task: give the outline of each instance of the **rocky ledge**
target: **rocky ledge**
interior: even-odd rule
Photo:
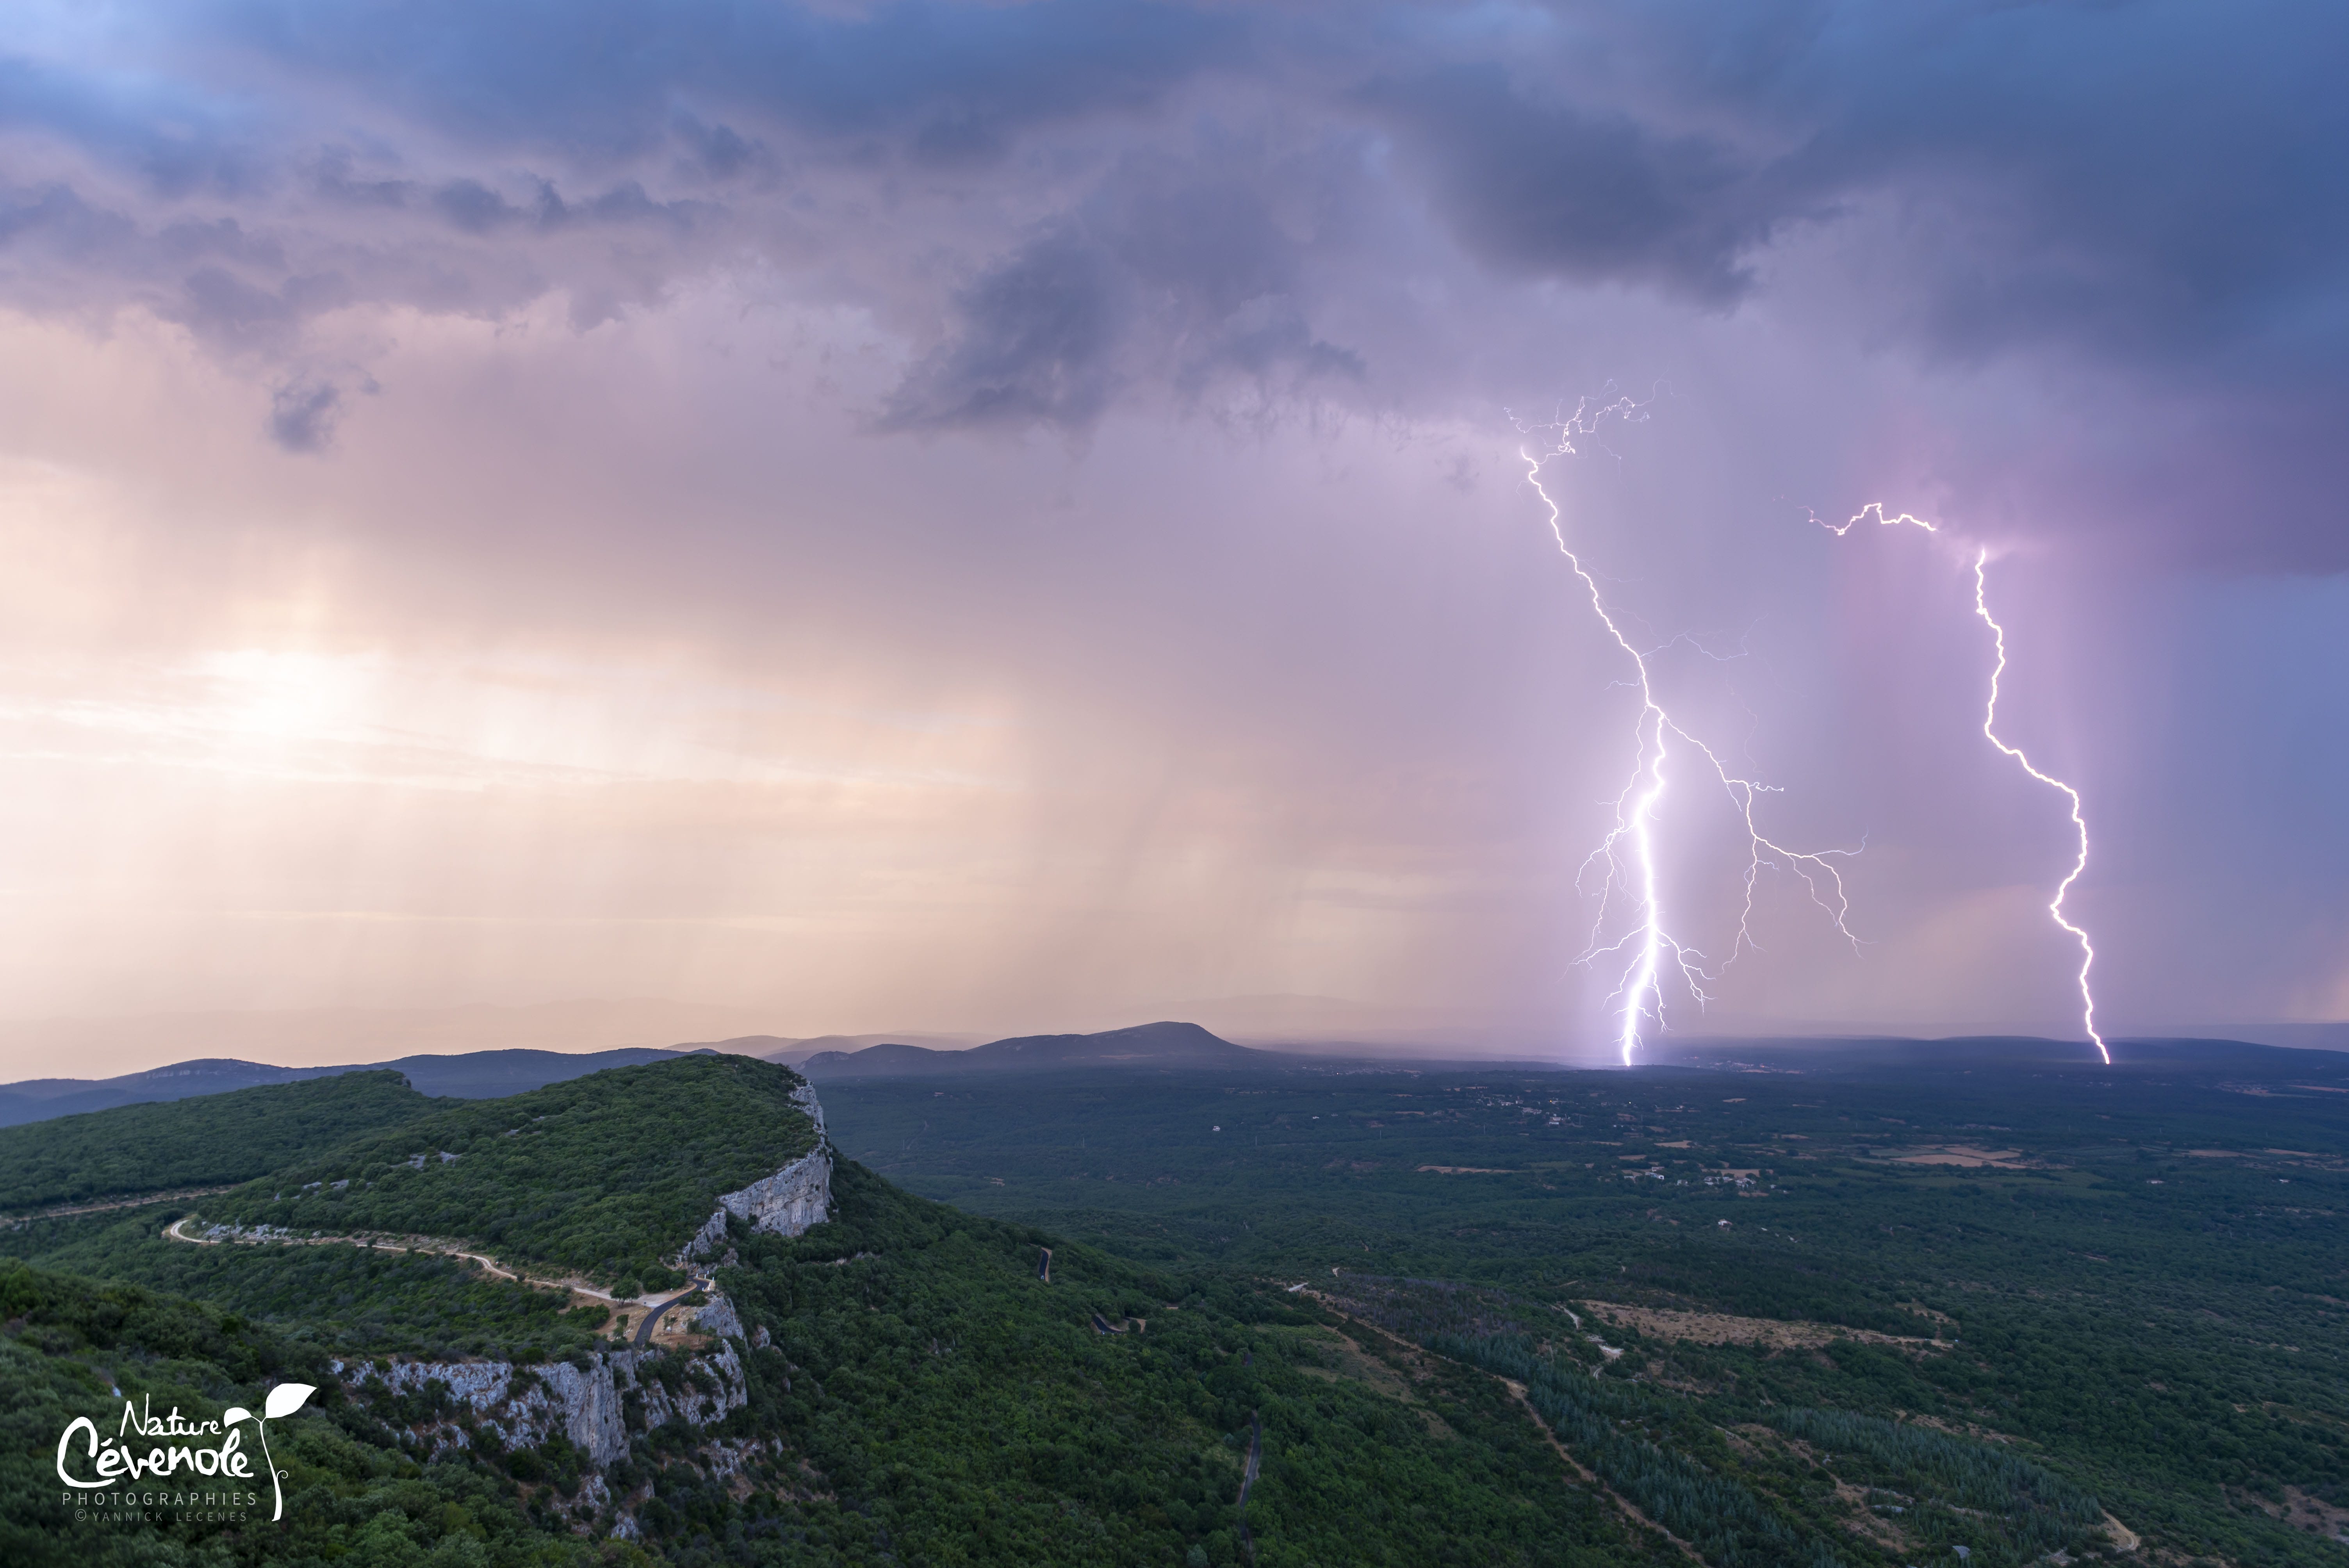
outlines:
[[[632,1435],[679,1419],[694,1429],[712,1426],[748,1402],[747,1378],[734,1342],[722,1339],[707,1351],[682,1357],[662,1351],[612,1350],[588,1353],[580,1359],[523,1367],[501,1360],[429,1361],[396,1358],[329,1364],[352,1393],[391,1422],[422,1457],[473,1444],[477,1433],[493,1438],[505,1449],[533,1448],[560,1434],[598,1468],[626,1457]]]
[[[703,1258],[719,1251],[725,1240],[729,1215],[747,1221],[755,1232],[794,1237],[829,1218],[832,1152],[825,1134],[823,1109],[812,1086],[803,1084],[792,1097],[809,1116],[817,1132],[817,1146],[808,1154],[740,1190],[720,1195],[717,1209],[684,1249],[687,1258]]]

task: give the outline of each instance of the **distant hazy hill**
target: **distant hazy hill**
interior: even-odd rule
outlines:
[[[760,1035],[659,1048],[632,1047],[579,1054],[537,1049],[489,1050],[449,1055],[414,1055],[375,1063],[329,1067],[288,1068],[229,1058],[194,1060],[109,1079],[50,1078],[0,1085],[0,1129],[140,1103],[168,1101],[346,1073],[388,1069],[404,1075],[419,1093],[433,1098],[490,1099],[514,1095],[612,1068],[636,1066],[692,1054],[746,1056],[800,1068],[813,1077],[928,1076],[943,1072],[1032,1070],[1079,1067],[1264,1068],[1288,1066],[1297,1059],[1284,1053],[1241,1047],[1191,1023],[1162,1022],[1097,1033],[1017,1037],[964,1049],[955,1036],[830,1036],[802,1039]]]
[[[822,1051],[805,1059],[801,1069],[812,1078],[1033,1070],[1096,1066],[1265,1068],[1288,1065],[1284,1055],[1237,1046],[1195,1024],[1167,1021],[1092,1034],[1046,1035],[1006,1038],[966,1050],[942,1051],[908,1044],[882,1043],[856,1051]]]
[[[742,1055],[792,1065],[795,1060],[826,1047],[823,1044],[812,1043],[793,1037],[767,1035],[749,1035],[719,1040],[687,1042],[673,1048],[681,1051],[708,1050],[723,1054]]]
[[[410,1120],[434,1109],[430,1101],[388,1071],[341,1073],[301,1082],[265,1085],[209,1096],[202,1105],[179,1102],[128,1105],[0,1130],[0,1210],[17,1211],[177,1186],[200,1187],[243,1181],[375,1130]]]
[[[135,1103],[164,1101],[294,1081],[351,1069],[335,1068],[290,1068],[228,1058],[207,1058],[188,1061],[109,1079],[45,1078],[0,1086],[0,1125],[13,1125]]]
[[[823,1053],[844,1054],[881,1043],[913,1045],[934,1050],[957,1050],[978,1042],[979,1037],[912,1033],[871,1033],[857,1035],[827,1035],[811,1037],[792,1037],[761,1035],[737,1037],[720,1040],[688,1042],[673,1047],[679,1052],[705,1049],[725,1054],[750,1056],[794,1067],[811,1057]]]
[[[109,1078],[172,1059],[235,1058],[256,1062],[316,1065],[388,1061],[405,1057],[522,1048],[585,1053],[630,1047],[664,1047],[771,1029],[768,1010],[640,997],[585,997],[522,1006],[470,1005],[437,1007],[360,1007],[160,1012],[88,1016],[0,1018],[0,1063],[39,1065],[93,1079]]]
[[[193,1060],[109,1079],[38,1078],[0,1087],[0,1128],[134,1104],[168,1101],[336,1075],[388,1069],[403,1074],[420,1095],[440,1098],[486,1099],[516,1094],[605,1069],[667,1059],[683,1052],[643,1047],[580,1054],[535,1049],[491,1050],[453,1055],[417,1055],[379,1063],[314,1068],[286,1068],[228,1058]]]
[[[639,1066],[670,1059],[679,1055],[709,1052],[631,1047],[578,1054],[533,1049],[489,1050],[451,1056],[411,1056],[370,1066],[401,1072],[419,1092],[429,1096],[466,1099],[495,1099],[518,1094],[609,1068]]]

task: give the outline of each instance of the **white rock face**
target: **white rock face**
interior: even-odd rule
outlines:
[[[811,1153],[741,1190],[719,1196],[719,1206],[685,1248],[687,1257],[701,1258],[716,1251],[725,1240],[728,1214],[749,1220],[754,1231],[793,1237],[829,1218],[832,1154],[824,1131],[823,1112],[812,1085],[803,1084],[791,1097],[813,1121],[820,1141]]]
[[[722,1336],[745,1337],[746,1332],[730,1300],[722,1295],[715,1295],[708,1305],[698,1310],[693,1317],[693,1326],[699,1332]]]
[[[719,1196],[719,1206],[687,1247],[688,1256],[702,1257],[715,1251],[725,1240],[728,1214],[749,1220],[754,1231],[793,1237],[829,1218],[831,1161],[829,1145],[820,1145],[814,1151],[743,1189]]]
[[[559,1431],[602,1468],[627,1455],[630,1434],[623,1410],[627,1392],[641,1391],[647,1429],[679,1416],[695,1428],[711,1425],[748,1401],[745,1374],[731,1344],[721,1342],[716,1349],[685,1359],[686,1387],[677,1396],[639,1370],[665,1352],[609,1351],[594,1353],[587,1370],[562,1361],[531,1367],[520,1377],[513,1365],[501,1361],[443,1362],[393,1360],[386,1371],[364,1362],[330,1362],[337,1376],[357,1391],[376,1381],[398,1392],[416,1391],[437,1380],[447,1385],[452,1397],[509,1448],[534,1447]],[[462,1429],[438,1421],[415,1434],[428,1451],[469,1444]],[[696,1372],[714,1391],[693,1386]]]
[[[688,1377],[697,1370],[717,1385],[714,1391],[697,1388],[689,1381],[682,1392],[673,1397],[660,1383],[645,1377],[637,1381],[645,1398],[647,1428],[657,1428],[675,1417],[696,1428],[714,1425],[732,1410],[748,1403],[746,1374],[732,1345],[722,1340],[715,1349],[685,1360]]]
[[[534,1448],[559,1433],[582,1451],[597,1471],[626,1458],[632,1437],[676,1419],[698,1429],[711,1427],[748,1403],[747,1376],[736,1343],[767,1346],[766,1329],[747,1330],[731,1303],[721,1295],[695,1313],[692,1326],[719,1339],[712,1349],[686,1357],[674,1350],[605,1350],[590,1353],[585,1368],[564,1361],[522,1368],[501,1360],[428,1361],[392,1358],[381,1368],[365,1360],[330,1362],[336,1376],[356,1393],[375,1386],[413,1394],[438,1381],[471,1418],[470,1426],[511,1449]],[[792,1237],[830,1217],[832,1159],[820,1101],[804,1083],[792,1097],[813,1123],[819,1140],[811,1153],[738,1191],[721,1194],[717,1210],[684,1250],[688,1257],[705,1256],[724,1243],[729,1214],[747,1220],[756,1231]],[[616,1498],[600,1472],[585,1476],[570,1511],[582,1522],[615,1508],[609,1533],[618,1539],[636,1539],[636,1500]],[[400,1441],[422,1457],[471,1444],[467,1428],[445,1409],[439,1416],[407,1426]],[[697,1451],[711,1475],[728,1479],[768,1449],[756,1440],[705,1443]],[[202,1233],[212,1241],[284,1236],[269,1227],[213,1226]],[[630,1398],[642,1402],[637,1419],[629,1420]]]

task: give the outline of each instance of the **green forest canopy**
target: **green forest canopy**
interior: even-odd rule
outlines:
[[[199,1205],[205,1220],[334,1234],[365,1232],[461,1239],[494,1250],[503,1260],[555,1265],[613,1283],[641,1278],[683,1244],[716,1209],[718,1197],[764,1177],[814,1150],[819,1134],[792,1096],[805,1081],[788,1068],[748,1057],[710,1054],[599,1072],[502,1099],[449,1103],[393,1130],[367,1134]]]
[[[418,1093],[395,1071],[365,1071],[171,1101],[125,1106],[0,1130],[0,1210],[15,1211],[181,1187],[223,1185],[251,1180],[368,1132],[408,1121],[429,1112],[436,1102]]]

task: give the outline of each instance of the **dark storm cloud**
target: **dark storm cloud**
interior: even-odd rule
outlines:
[[[1247,150],[1224,148],[1212,172],[1203,158],[1131,157],[1110,173],[1081,209],[978,277],[956,298],[954,334],[912,372],[891,403],[887,422],[903,428],[1044,424],[1080,428],[1100,415],[1123,385],[1153,374],[1194,397],[1229,377],[1293,386],[1326,377],[1358,381],[1365,372],[1359,356],[1313,335],[1299,295],[1305,284],[1307,246],[1284,230],[1267,198],[1283,179]]]
[[[1521,93],[1500,65],[1464,65],[1371,83],[1360,98],[1400,135],[1424,168],[1426,182],[1472,249],[1499,265],[1586,282],[1650,283],[1710,305],[1728,304],[1750,282],[1743,259],[1799,205],[1769,170],[1708,136],[1655,134],[1619,114],[1593,115],[1567,103],[1536,103]]]
[[[915,369],[892,400],[889,422],[901,426],[1055,424],[1072,427],[1091,422],[1106,405],[1117,386],[1112,361],[1128,309],[1120,296],[1125,284],[1107,254],[1075,233],[1063,232],[1044,237],[976,283],[959,300],[960,334]]]
[[[2349,12],[2319,5],[1823,4],[1566,5],[1562,37],[1445,34],[1444,9],[1263,11],[1062,0],[1001,5],[910,3],[835,12],[709,0],[302,5],[234,0],[160,12],[157,28],[216,56],[233,48],[478,150],[492,165],[427,183],[398,170],[358,170],[347,148],[286,139],[295,113],[165,77],[0,59],[0,125],[53,133],[168,194],[252,195],[274,183],[290,151],[316,189],[351,204],[432,211],[471,233],[569,216],[557,184],[603,188],[601,213],[679,216],[674,205],[581,170],[656,155],[719,181],[772,165],[770,134],[815,136],[839,159],[994,160],[1042,126],[1149,110],[1185,83],[1214,79],[1268,86],[1296,110],[1379,127],[1468,247],[1492,263],[1572,280],[1648,284],[1717,305],[1746,287],[1753,256],[1791,222],[1879,192],[1899,203],[1912,242],[1909,325],[1954,352],[2062,334],[2118,352],[2219,355],[2241,347],[2334,354],[2349,232],[2349,96],[2333,90],[2349,57]]]
[[[2349,97],[2337,89],[2349,58],[2349,10],[2321,4],[1946,4],[1906,5],[1785,5],[1764,13],[1775,26],[1753,26],[1754,10],[1710,4],[1667,8],[1655,33],[1675,93],[1800,143],[1785,164],[1790,190],[1896,193],[1913,229],[1921,325],[1955,351],[2058,335],[2152,358],[2251,352],[2336,357],[2349,325]]]
[[[746,112],[827,136],[905,135],[923,155],[948,161],[995,155],[1023,128],[1079,114],[1139,107],[1211,64],[1239,60],[1248,28],[1236,13],[1122,0],[1048,0],[1015,5],[951,5],[925,0],[840,12],[708,0],[587,0],[579,4],[425,0],[416,4],[327,5],[278,1],[202,8],[180,25],[196,36],[230,38],[305,72],[330,73],[404,105],[447,129],[500,146],[619,159],[647,151],[678,129],[680,99],[698,114]],[[725,152],[733,129],[702,127],[700,150]]]
[[[130,213],[93,205],[67,185],[54,183],[0,195],[0,285],[19,305],[74,310],[98,300],[139,302],[164,319],[180,322],[221,349],[281,350],[290,347],[305,318],[349,301],[355,292],[340,273],[294,269],[274,240],[250,232],[234,219],[181,220],[147,229]]]
[[[2334,430],[2349,405],[2349,11],[2321,5],[1687,0],[1489,8],[1188,5],[1122,0],[808,6],[696,0],[425,0],[413,4],[220,0],[157,8],[84,57],[57,45],[0,63],[0,290],[32,308],[140,302],[240,352],[289,351],[315,312],[367,302],[491,314],[561,288],[589,324],[748,250],[802,262],[926,345],[882,414],[896,427],[1084,425],[1131,394],[1196,396],[1226,380],[1421,407],[1495,326],[1478,297],[1527,281],[1643,291],[1709,316],[1761,307],[1805,311],[1807,328],[1899,350],[1929,366],[2061,367],[2068,378],[2185,402],[2197,441],[2145,450],[2083,408],[2063,496],[2150,494],[2147,528],[2216,558],[2349,565],[2329,498],[2349,481]],[[1399,236],[1423,234],[1418,293],[1393,287]]]
[[[2056,531],[2099,514],[2125,546],[2235,568],[2349,570],[2349,447],[2337,434],[2349,417],[2349,10],[2323,4],[1995,4],[1728,5],[1700,0],[1651,12],[1641,36],[1659,82],[1680,104],[1735,123],[1778,153],[1783,188],[1874,212],[1847,227],[1863,249],[1850,313],[1861,328],[1972,373],[2039,365],[2084,370],[2116,407],[2049,408],[2053,449],[2019,455],[2013,510]],[[2017,402],[2041,396],[2026,373]]]
[[[49,183],[35,189],[14,191],[0,199],[0,253],[22,270],[36,269],[43,263],[75,263],[125,248],[139,239],[137,225],[124,214],[92,207],[76,191],[60,183]]]
[[[650,222],[682,231],[691,228],[698,217],[715,217],[720,211],[712,204],[690,201],[656,201],[637,181],[623,181],[597,196],[575,203],[564,201],[551,181],[533,180],[528,196],[518,202],[469,177],[448,181],[430,192],[428,202],[450,225],[469,235],[485,235],[517,227],[547,232],[575,223]]]

